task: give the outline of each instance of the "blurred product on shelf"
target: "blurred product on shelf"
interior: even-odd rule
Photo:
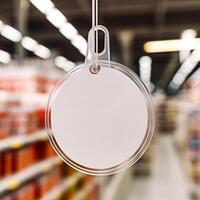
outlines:
[[[63,72],[44,66],[39,68],[34,65],[38,62],[30,62],[26,61],[22,67],[18,67],[12,66],[4,68],[0,68],[0,200],[40,200],[47,199],[45,200],[56,199],[61,200],[73,198],[81,191],[84,190],[85,185],[92,184],[94,178],[78,173],[62,162],[56,155],[47,138],[47,134],[44,129],[45,127],[45,107],[47,99],[49,93],[63,74]],[[97,191],[94,185],[90,191],[79,200],[97,200]],[[39,64],[43,63],[40,60]]]
[[[1,106],[0,107],[0,139],[4,139],[4,138],[8,137],[11,132],[11,117],[7,109]]]
[[[39,142],[32,143],[18,149],[14,150],[6,150],[2,152],[0,152],[0,178],[10,175],[26,168],[31,165],[44,159],[50,158],[55,156],[55,153],[51,147],[48,141],[41,141],[43,142],[37,141]]]
[[[4,107],[0,109],[0,119],[1,117],[0,124],[0,139],[4,139],[7,137],[17,135],[24,135],[33,133],[40,129],[44,128],[44,120],[45,108],[38,107],[34,106],[30,107],[32,106],[18,105],[20,106],[11,106],[13,107],[8,106],[4,106]]]
[[[182,158],[183,162],[185,166],[185,170],[189,181],[190,181],[191,191],[191,197],[196,200],[196,199],[200,200],[200,189],[199,191],[200,185],[200,82],[199,80],[194,84],[192,80],[187,80],[189,81],[185,84],[186,86],[183,93],[179,97],[179,109],[180,115],[179,113],[178,128],[176,138],[176,143],[179,148],[179,152]]]
[[[168,134],[172,134],[175,132],[176,128],[176,121],[178,112],[177,105],[177,101],[172,98],[164,96],[161,101],[160,100],[158,104],[157,102],[156,113],[156,119],[157,123],[156,124],[156,128],[157,132],[162,133]]]
[[[192,111],[187,115],[186,120],[186,142],[185,155],[187,162],[187,169],[190,181],[191,181],[192,186],[192,190],[191,194],[194,196],[198,196],[200,199],[200,190],[196,188],[200,188],[200,110],[198,107],[198,111],[196,107],[196,109]]]
[[[154,144],[153,144],[154,142],[152,141],[145,153],[143,155],[137,162],[134,166],[134,171],[133,169],[134,176],[138,177],[145,176],[149,176],[151,175],[152,167],[154,160]]]
[[[32,64],[27,62],[20,66],[12,66],[15,64],[11,64],[5,68],[0,68],[0,90],[2,90],[12,92],[30,92],[45,93],[49,93],[53,87],[54,87],[58,80],[60,78],[63,76],[63,72],[55,68],[51,68],[52,63],[46,63],[47,66],[41,66],[40,68],[35,65],[37,64]]]

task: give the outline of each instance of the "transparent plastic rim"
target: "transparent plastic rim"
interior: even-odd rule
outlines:
[[[73,168],[83,173],[96,176],[116,174],[117,173],[128,168],[138,161],[138,160],[144,153],[148,147],[151,141],[154,132],[155,122],[155,115],[154,111],[152,98],[150,93],[144,84],[140,79],[133,71],[126,67],[118,63],[99,60],[98,62],[101,67],[113,68],[114,69],[119,71],[123,73],[131,79],[139,88],[145,97],[147,110],[148,112],[148,124],[145,136],[140,146],[136,152],[130,157],[122,163],[113,167],[109,168],[101,169],[88,168],[84,166],[77,163],[69,158],[62,150],[57,143],[52,131],[51,126],[51,109],[52,103],[54,100],[54,96],[55,96],[58,89],[72,74],[77,72],[79,71],[84,67],[86,67],[84,63],[76,67],[67,73],[63,80],[58,83],[51,93],[49,98],[45,115],[45,121],[46,127],[48,134],[49,140],[53,148],[63,161]],[[88,70],[91,65],[90,63],[86,63],[88,64]]]

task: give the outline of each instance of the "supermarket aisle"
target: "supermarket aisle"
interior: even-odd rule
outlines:
[[[172,138],[169,136],[162,136],[157,140],[156,153],[156,157],[153,165],[152,174],[148,179],[148,177],[140,178],[134,178],[131,194],[127,200],[178,200],[176,199],[185,200],[189,200],[187,190],[188,192],[187,184],[184,176],[184,172],[174,148]]]

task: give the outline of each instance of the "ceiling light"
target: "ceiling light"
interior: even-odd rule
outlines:
[[[140,71],[140,75],[141,79],[145,82],[150,82],[151,76],[151,69],[152,59],[148,56],[144,56],[139,59]]]
[[[187,75],[183,73],[182,74],[179,70],[175,75],[171,82],[170,82],[169,86],[174,89],[177,90],[184,81],[187,76]]]
[[[198,63],[200,60],[200,50],[194,50],[191,54],[191,56],[187,58],[184,62],[180,67],[179,71],[182,73],[187,74],[185,75],[189,75]]]
[[[6,64],[10,62],[11,61],[11,57],[10,54],[2,50],[0,50],[0,62]]]
[[[51,23],[57,28],[58,28],[62,35],[63,34],[67,39],[71,40],[73,45],[78,49],[81,54],[86,55],[87,46],[87,42],[85,40],[82,36],[78,35],[78,31],[69,23],[67,23],[67,19],[66,18],[55,6],[50,0],[30,0],[33,5],[39,9],[37,10],[39,10],[46,15],[47,20]]]
[[[61,56],[57,56],[55,59],[55,63],[57,67],[64,69],[66,71],[68,71],[75,67],[75,64],[72,62],[66,59],[65,57]]]
[[[180,39],[169,40],[151,41],[145,43],[144,46],[144,50],[149,53],[169,52],[184,50],[189,50],[198,49],[200,46],[200,38],[196,38],[194,39],[193,39],[185,46],[183,41]]]
[[[51,51],[46,47],[42,45],[38,45],[34,51],[34,54],[44,59],[46,59],[50,58],[51,54]]]
[[[86,55],[87,46],[87,42],[86,42],[85,38],[84,38],[80,35],[76,35],[78,36],[74,37],[72,41],[71,41],[73,45],[74,46],[84,55]]]
[[[183,47],[184,45],[187,49],[188,44],[197,36],[197,34],[196,30],[192,29],[188,29],[184,30],[181,34],[181,39],[183,43]],[[188,50],[184,50],[180,51],[179,56],[181,64],[184,60],[186,60],[190,55],[190,49]]]
[[[21,40],[22,36],[20,32],[12,27],[8,25],[4,25],[1,31],[1,35],[10,40],[14,42],[19,42]]]
[[[191,53],[190,57],[189,57],[183,62],[178,71],[177,71],[169,85],[170,87],[174,89],[178,89],[183,82],[184,82],[187,77],[193,70],[200,61],[200,50],[195,50]]]
[[[68,20],[66,18],[58,9],[54,8],[53,10],[46,15],[46,17],[50,23],[51,22],[55,27],[59,28],[63,26],[62,25]]]
[[[65,36],[67,39],[72,40],[74,37],[75,39],[75,37],[78,33],[78,32],[74,26],[70,23],[66,23],[59,29],[61,33],[61,34]]]
[[[0,19],[0,33],[2,29],[4,25],[4,24]]]
[[[142,56],[139,60],[140,67],[141,65],[143,68],[151,66],[152,62],[152,61],[151,57],[147,56]]]
[[[23,38],[21,42],[22,46],[26,49],[30,51],[34,51],[35,50],[37,45],[38,45],[37,41],[36,41],[33,39],[27,36],[23,37]]]
[[[195,38],[197,35],[197,31],[193,29],[188,29],[184,30],[181,34],[181,39],[186,39]]]
[[[186,77],[187,76],[183,73],[180,72],[176,74],[173,80],[174,80],[174,83],[178,85],[182,84]]]
[[[30,1],[38,10],[44,14],[49,14],[47,13],[51,12],[51,10],[55,7],[53,3],[49,0],[30,0]]]

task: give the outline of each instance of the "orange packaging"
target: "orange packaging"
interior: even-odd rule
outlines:
[[[37,110],[34,108],[33,108],[29,110],[27,114],[28,119],[28,123],[27,126],[28,124],[28,129],[27,134],[31,133],[35,133],[38,129],[39,128],[38,121]]]
[[[22,134],[27,134],[35,132],[38,128],[37,113],[35,107],[15,107],[10,110],[10,112],[12,119],[12,127],[11,132],[13,135]]]
[[[28,130],[28,119],[27,112],[25,112],[23,108],[19,107],[14,107],[16,108],[12,108],[10,111],[12,118],[12,125],[11,134],[14,135],[23,134],[27,134]]]
[[[35,149],[35,145],[34,144],[30,144],[29,147],[29,164],[32,164],[36,162],[37,160],[36,161]]]
[[[92,189],[92,190],[84,200],[98,200],[98,196],[97,189],[96,188]]]
[[[16,151],[14,157],[15,161],[14,165],[15,164],[14,168],[16,172],[21,170],[25,168],[26,166],[27,168],[27,163],[29,158],[28,158],[27,154],[28,148],[26,147],[21,149],[20,149]]]
[[[55,156],[55,152],[49,142],[47,140],[45,147],[46,145],[46,157],[51,157]]]
[[[27,190],[27,194],[28,200],[35,200],[35,189],[34,185],[30,184],[26,189]]]
[[[13,172],[13,152],[11,151],[6,151],[8,152],[3,152],[1,156],[2,165],[1,170],[1,175],[4,176],[8,176],[12,174]]]
[[[35,78],[36,88],[36,92],[43,93],[47,92],[46,91],[45,85],[46,81],[46,78],[45,77],[41,75],[37,75]]]
[[[26,199],[31,200],[35,200],[33,199],[34,197],[34,191],[33,193],[32,188],[29,184],[28,186],[26,186],[19,190],[16,195],[17,196],[16,200],[28,200]]]
[[[34,144],[35,150],[35,156],[37,161],[39,161],[45,158],[46,158],[46,151],[45,153],[46,146],[46,142],[44,141],[40,141]]]
[[[54,77],[50,77],[50,76],[46,78],[46,93],[50,93],[55,86],[58,81],[58,78]]]
[[[41,107],[40,106],[37,110],[37,117],[38,123],[38,127],[41,129],[45,127],[45,108]]]
[[[85,186],[86,185],[91,183],[93,179],[93,177],[89,175],[85,175],[83,179],[84,181]]]
[[[3,139],[9,136],[11,131],[11,118],[8,111],[4,108],[0,108],[0,139]]]
[[[3,160],[2,153],[0,153],[0,180],[3,176]]]
[[[43,196],[49,191],[48,184],[49,178],[47,173],[46,175],[42,176],[38,182],[39,188],[39,193],[40,195],[38,196],[42,197]]]
[[[32,200],[36,200],[41,198],[39,184],[38,185],[38,180],[35,181],[31,183],[33,191],[34,191],[34,199]]]

